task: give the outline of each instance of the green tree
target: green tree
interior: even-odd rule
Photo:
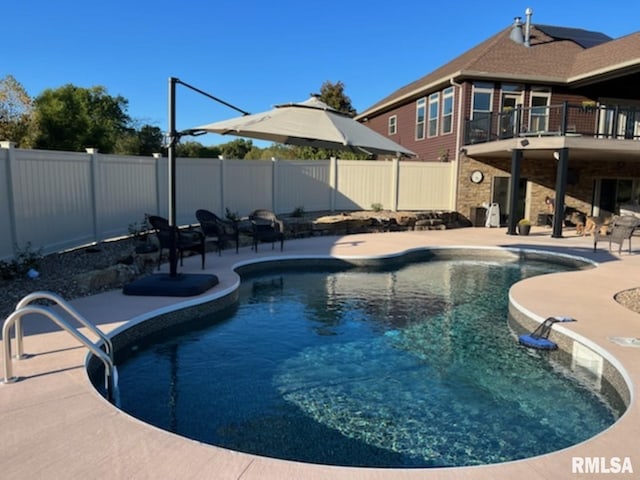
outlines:
[[[262,149],[255,146],[245,155],[244,159],[261,160],[269,160],[273,158],[281,160],[291,160],[298,159],[297,152],[297,147],[275,143],[274,143],[269,146]]]
[[[164,136],[162,130],[158,127],[152,126],[147,124],[142,126],[136,133],[139,141],[139,148],[137,154],[145,156],[150,156],[154,153],[158,153],[162,152]]]
[[[176,148],[176,154],[178,157],[189,158],[218,158],[222,153],[220,146],[205,146],[195,141],[181,141]]]
[[[317,95],[319,99],[331,107],[352,117],[356,115],[356,109],[352,106],[350,98],[345,93],[345,88],[344,83],[340,81],[333,83],[329,81],[325,81],[321,86],[319,95]],[[313,147],[293,147],[295,154],[294,158],[301,159],[327,159],[333,157],[345,159],[366,159],[370,156],[362,152],[353,152],[341,150],[336,150],[320,149]]]
[[[27,136],[32,118],[33,106],[32,100],[22,85],[10,74],[0,80],[0,140],[6,140],[14,142],[21,148],[27,142]]]
[[[83,151],[88,147],[98,148],[102,153],[113,153],[122,136],[131,134],[130,118],[127,114],[128,102],[123,96],[111,97],[105,87],[97,86],[90,88],[82,88],[69,84],[56,89],[47,89],[34,100],[35,128],[33,132],[33,148],[39,148],[57,150]]]
[[[240,138],[224,144],[219,145],[220,150],[222,155],[226,158],[239,159],[244,159],[248,152],[250,152],[253,148],[253,144],[251,140],[247,140],[242,138]]]
[[[351,99],[344,93],[345,87],[344,83],[340,81],[333,83],[330,81],[324,81],[320,89],[319,99],[331,107],[352,117],[356,116],[357,110],[351,105]]]

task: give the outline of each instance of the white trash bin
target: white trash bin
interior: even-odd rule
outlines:
[[[485,227],[500,227],[500,209],[498,203],[491,203],[487,209],[487,213]]]

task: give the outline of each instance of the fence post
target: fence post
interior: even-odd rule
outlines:
[[[398,157],[394,157],[391,164],[392,171],[391,178],[391,210],[395,212],[398,210],[398,203],[399,181],[399,168],[400,163]]]
[[[271,193],[272,211],[277,214],[283,212],[278,212],[278,207],[277,194],[279,182],[278,183],[279,171],[279,163],[277,158],[272,157],[272,182],[271,189],[272,187]]]
[[[160,194],[160,161],[162,158],[162,153],[153,153],[152,155],[155,160],[155,169],[156,201],[155,214],[160,216],[160,201],[161,203]]]
[[[225,160],[223,155],[219,155],[218,158],[220,161],[220,176],[219,174],[220,182],[218,188],[220,195],[220,207],[219,216],[224,219],[226,214],[225,191],[224,186],[226,183],[225,175],[226,177],[226,167]]]
[[[329,176],[330,196],[330,211],[334,213],[336,205],[337,186],[338,166],[336,157],[331,157],[330,160]]]
[[[102,236],[99,232],[97,205],[98,189],[98,185],[99,183],[97,178],[98,174],[97,172],[98,168],[98,148],[84,148],[89,156],[90,166],[91,202],[92,220],[93,240],[96,242],[103,240]]]
[[[9,216],[9,226],[12,245],[12,251],[14,256],[18,253],[16,252],[18,240],[15,214],[14,182],[13,173],[15,170],[15,142],[7,141],[0,141],[0,148],[7,150],[7,192]]]

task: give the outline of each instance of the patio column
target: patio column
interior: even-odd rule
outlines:
[[[569,148],[563,148],[559,150],[557,157],[558,162],[557,166],[555,204],[553,220],[552,238],[562,238],[565,206],[565,198],[568,172],[569,152]],[[556,157],[555,152],[553,157]]]
[[[519,191],[520,173],[523,154],[522,150],[518,149],[512,150],[511,169],[511,174],[509,188],[509,210],[507,234],[512,235],[517,235],[516,228],[518,220],[515,215],[517,208],[516,204]]]

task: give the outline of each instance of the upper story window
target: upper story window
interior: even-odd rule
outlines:
[[[388,135],[395,135],[397,132],[397,117],[398,116],[394,115],[389,117],[388,122]]]
[[[522,106],[524,95],[524,87],[520,85],[512,85],[504,84],[501,88],[501,93],[502,97],[501,102],[501,110],[505,112],[505,109],[514,109]]]
[[[429,96],[428,126],[428,136],[431,137],[436,136],[438,133],[439,107],[440,101],[440,94],[441,93],[437,92]]]
[[[489,83],[479,82],[473,84],[473,94],[472,117],[473,120],[489,119],[492,109],[493,85]]]
[[[425,138],[425,128],[426,106],[426,98],[422,98],[416,101],[416,140],[420,140]]]
[[[531,111],[530,109],[529,130],[532,132],[545,132],[549,130],[549,107],[551,95],[550,89],[542,87],[535,87],[531,89],[530,102]]]
[[[443,91],[442,98],[442,134],[447,134],[452,133],[453,129],[453,120],[454,98],[454,87],[448,87]]]

